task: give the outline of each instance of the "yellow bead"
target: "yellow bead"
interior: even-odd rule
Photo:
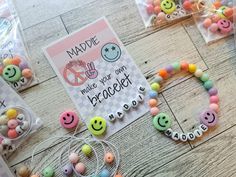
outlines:
[[[12,63],[11,59],[7,58],[3,60],[4,67],[5,66],[10,65]]]
[[[176,10],[176,6],[174,2],[175,1],[169,0],[163,0],[161,3],[161,10],[165,12],[166,14],[170,14],[174,12]]]
[[[17,171],[18,175],[21,177],[29,177],[30,173],[30,171],[28,167],[24,165],[20,167]]]
[[[6,115],[8,119],[12,119],[16,118],[17,114],[17,110],[13,109],[9,109],[6,111]]]
[[[189,64],[189,72],[192,73],[196,73],[194,72],[198,69],[197,68],[195,64]]]
[[[152,83],[151,85],[151,89],[157,92],[160,90],[160,85],[157,83]]]

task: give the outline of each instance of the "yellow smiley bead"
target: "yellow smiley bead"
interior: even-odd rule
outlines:
[[[195,73],[195,72],[197,69],[196,65],[194,64],[189,64],[189,68],[188,69],[190,73]]]
[[[97,117],[93,117],[90,121],[88,125],[88,129],[92,134],[96,136],[100,136],[105,133],[106,129],[106,120],[104,118],[96,116]]]
[[[176,6],[174,2],[171,0],[163,0],[161,3],[161,10],[165,12],[166,14],[170,14],[174,12],[176,10]]]
[[[14,109],[9,109],[6,111],[6,115],[8,119],[15,119],[17,115],[17,111]]]

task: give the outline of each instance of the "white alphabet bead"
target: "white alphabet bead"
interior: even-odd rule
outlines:
[[[176,141],[179,140],[179,136],[180,137],[178,132],[173,132],[172,136],[171,137],[172,139]]]
[[[17,120],[21,122],[25,120],[26,120],[25,117],[25,115],[23,114],[18,114],[16,118]]]
[[[17,149],[16,148],[14,144],[13,144],[9,146],[8,146],[7,150],[9,151],[7,152],[13,152]]]
[[[180,135],[180,139],[182,142],[186,142],[187,140],[188,139],[186,134],[182,133]]]
[[[144,87],[140,85],[138,88],[138,92],[143,94],[144,92],[145,94],[145,89],[146,91],[145,87]]]
[[[137,102],[143,102],[144,100],[144,95],[140,94],[139,93],[136,99],[137,100],[139,101]]]
[[[194,135],[199,138],[199,136],[200,138],[203,134],[202,130],[198,129],[197,128],[194,132]]]
[[[21,86],[20,82],[14,82],[9,84],[13,87],[11,88],[13,88],[17,90],[21,87]]]
[[[129,104],[125,103],[124,105],[123,103],[123,110],[126,111],[130,110],[131,106]]]
[[[208,129],[208,127],[206,125],[202,124],[200,124],[199,127],[200,130],[202,130],[202,132],[206,132]]]
[[[10,139],[4,139],[3,141],[2,139],[2,144],[5,145],[6,145],[10,146],[12,143]]]
[[[131,105],[134,109],[135,108],[138,106],[138,101],[136,100],[132,100]]]
[[[187,139],[191,141],[192,141],[196,138],[195,137],[194,133],[190,132],[191,133],[187,133]]]
[[[28,83],[28,79],[24,77],[21,77],[19,81],[20,84],[22,85],[26,85]]]
[[[29,128],[29,122],[27,121],[23,121],[23,124],[21,125],[21,129],[25,131]]]
[[[170,128],[168,128],[168,129],[164,131],[164,134],[169,137],[171,137],[173,132],[174,131]]]
[[[116,114],[116,118],[121,119],[124,117],[124,112],[122,111],[117,111]]]
[[[19,125],[18,125],[15,129],[18,135],[20,135],[24,133],[24,130],[20,128],[22,127]]]

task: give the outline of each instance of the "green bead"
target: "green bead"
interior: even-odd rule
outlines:
[[[172,65],[175,71],[179,71],[181,67],[179,62],[174,62]]]
[[[82,151],[86,156],[90,156],[92,152],[92,149],[89,145],[85,144],[84,146],[83,144],[81,151],[82,149]]]
[[[159,91],[160,87],[161,86],[157,83],[152,83],[151,85],[151,89],[157,92]]]
[[[207,73],[203,73],[201,77],[200,78],[201,81],[206,82],[208,79],[209,81],[209,75]]]
[[[18,81],[21,77],[21,71],[19,67],[15,65],[7,65],[3,70],[2,74],[3,78],[7,81],[13,82]]]
[[[172,121],[168,115],[164,113],[160,113],[154,117],[153,120],[153,124],[156,129],[160,131],[164,131],[171,127]]]
[[[205,82],[204,81],[204,85],[205,89],[209,90],[210,89],[213,87],[213,81],[209,80]]]
[[[43,170],[43,173],[42,173],[44,177],[53,177],[54,175],[54,171],[52,167],[49,166],[47,167]]]

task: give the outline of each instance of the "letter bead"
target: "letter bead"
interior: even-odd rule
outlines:
[[[201,125],[200,123],[199,128],[202,132],[206,132],[208,129],[208,127],[206,125],[202,124]]]
[[[116,118],[114,115],[115,114],[110,114],[108,115],[108,119],[110,122],[114,122]]]
[[[138,105],[138,101],[134,100],[132,100],[131,104],[133,108],[136,108]]]
[[[195,136],[194,133],[190,132],[191,133],[187,133],[187,139],[191,141],[195,140]]]
[[[21,129],[25,131],[30,127],[28,126],[30,126],[28,121],[23,121],[23,124],[21,125]]]
[[[172,136],[171,137],[173,140],[178,141],[180,137],[180,134],[177,132],[173,132]]]
[[[119,119],[123,119],[124,115],[124,112],[122,111],[117,111],[115,117]]]
[[[194,130],[194,135],[198,138],[200,138],[203,134],[202,130],[198,129]]]
[[[18,90],[21,86],[20,82],[13,82],[11,83],[10,84],[13,89],[14,89]]]
[[[16,118],[17,120],[21,122],[26,120],[25,115],[23,114],[18,114]]]
[[[123,103],[123,110],[126,111],[130,110],[131,106],[129,104],[125,103],[124,105]]]
[[[182,142],[186,142],[188,139],[186,134],[182,133],[180,135],[180,139]]]
[[[145,94],[145,89],[146,91],[145,87],[141,86],[139,86],[138,89],[139,93],[143,94],[144,92]]]
[[[144,100],[144,96],[141,94],[139,94],[136,99],[139,101],[137,102],[143,102]]]
[[[28,83],[28,79],[25,77],[21,77],[19,81],[20,84],[24,86],[25,85]]]
[[[173,133],[173,130],[170,128],[168,128],[168,129],[164,131],[164,134],[169,137],[171,137]]]
[[[20,125],[18,125],[15,130],[16,130],[17,134],[20,135],[24,133],[24,130],[22,130]]]

